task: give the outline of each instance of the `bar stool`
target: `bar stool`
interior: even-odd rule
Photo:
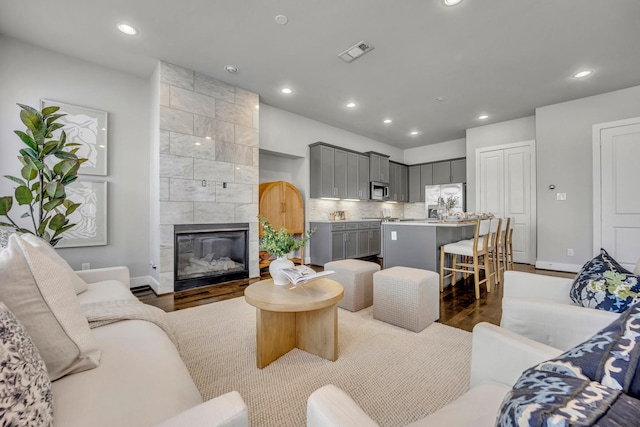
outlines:
[[[450,277],[452,280],[452,287],[455,283],[455,279],[456,273],[470,274],[474,274],[475,295],[476,299],[480,299],[480,285],[486,282],[487,292],[491,291],[490,273],[489,246],[491,224],[491,220],[477,220],[474,233],[473,244],[471,245],[462,241],[448,244],[440,246],[440,287],[441,293],[444,289],[444,279]],[[452,263],[451,267],[446,267],[445,257],[447,253],[452,255]],[[485,269],[485,277],[481,281],[479,273],[480,269]],[[468,257],[467,260],[458,261],[458,256],[464,257]]]
[[[502,277],[500,273],[499,256],[499,245],[500,237],[502,234],[502,218],[492,218],[490,225],[490,232],[488,251],[490,262],[492,269],[488,275],[493,279],[492,284],[502,283]],[[472,238],[459,242],[472,246],[474,242]]]

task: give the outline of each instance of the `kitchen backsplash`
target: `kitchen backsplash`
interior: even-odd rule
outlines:
[[[426,218],[426,212],[424,203],[390,203],[358,201],[340,201],[317,199],[308,199],[307,212],[308,221],[324,221],[332,219],[331,214],[337,211],[345,211],[345,219],[350,220],[357,220],[365,218],[379,218],[386,217],[403,218],[422,219]]]

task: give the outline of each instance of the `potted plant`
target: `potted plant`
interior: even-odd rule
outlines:
[[[45,107],[40,111],[27,105],[17,104],[21,107],[20,116],[21,120],[26,127],[26,132],[18,130],[14,131],[26,147],[20,149],[18,158],[22,164],[21,177],[5,175],[6,178],[17,184],[13,196],[0,197],[0,217],[4,217],[10,222],[0,222],[0,226],[10,227],[21,233],[30,233],[40,237],[54,246],[60,241],[63,233],[73,227],[68,218],[81,205],[68,200],[65,191],[65,186],[76,180],[80,165],[87,160],[76,155],[79,144],[66,141],[66,132],[61,131],[59,137],[54,137],[53,133],[64,126],[56,121],[65,115],[56,114],[60,107],[54,106]],[[30,218],[32,229],[21,226],[9,215],[14,205],[14,198],[17,205],[27,207],[19,218]]]
[[[263,217],[259,216],[259,221],[263,231],[260,241],[260,248],[274,255],[277,259],[273,261],[269,264],[269,271],[276,285],[284,285],[288,284],[288,279],[279,271],[285,268],[293,267],[293,262],[286,257],[291,252],[299,249],[305,246],[316,229],[308,230],[301,238],[297,239],[283,227],[277,230]]]

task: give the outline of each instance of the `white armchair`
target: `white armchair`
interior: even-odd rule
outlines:
[[[567,350],[584,341],[616,319],[619,314],[577,306],[570,299],[569,294],[573,279],[553,277],[508,270],[505,274],[502,307],[501,327],[539,342],[563,350]],[[633,272],[637,275],[640,270],[640,261]]]
[[[470,390],[453,402],[424,418],[415,422],[410,426],[472,426],[476,427],[494,426],[499,408],[504,397],[524,370],[542,361],[558,356],[562,351],[539,343],[487,323],[480,323],[473,329],[472,357]],[[346,427],[350,426],[371,427],[378,425],[343,391],[333,385],[325,385],[310,395],[307,406],[307,427]]]

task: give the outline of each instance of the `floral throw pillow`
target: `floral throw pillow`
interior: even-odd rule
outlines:
[[[583,266],[573,283],[570,293],[571,299],[580,306],[598,309],[600,310],[619,313],[623,312],[636,302],[640,302],[640,276],[633,274],[617,263],[605,250],[601,248],[601,253]]]
[[[37,348],[25,329],[4,304],[0,302],[0,419],[3,426],[53,426],[53,404],[52,385],[45,364],[41,358]]]

